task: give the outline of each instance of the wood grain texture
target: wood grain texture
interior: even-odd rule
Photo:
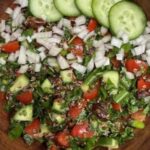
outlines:
[[[29,146],[24,143],[22,139],[20,139],[13,141],[10,140],[7,135],[9,123],[8,119],[9,117],[3,110],[4,103],[2,102],[0,102],[0,150],[46,150],[46,148],[42,145],[38,143],[34,143],[33,145]],[[132,140],[128,142],[119,149],[120,150],[150,150],[150,118],[148,118],[146,124],[146,128],[143,130],[141,130],[136,133],[136,137]],[[0,19],[8,17],[6,16],[8,15],[4,14],[4,11],[7,7],[12,5],[12,1],[14,0],[0,0]],[[139,4],[140,4],[146,13],[148,18],[150,19],[150,0],[134,0]]]

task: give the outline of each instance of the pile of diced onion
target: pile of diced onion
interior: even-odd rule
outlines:
[[[95,40],[93,43],[93,47],[95,48],[95,56],[92,57],[87,66],[82,65],[83,59],[82,57],[76,57],[73,53],[69,52],[65,58],[61,54],[62,49],[68,49],[68,45],[66,42],[62,42],[64,37],[64,32],[63,27],[67,27],[74,37],[78,36],[86,42],[87,40],[96,35],[95,31],[91,32],[88,31],[86,23],[86,16],[80,16],[75,19],[75,25],[73,28],[71,25],[71,20],[63,18],[55,25],[54,25],[50,31],[44,32],[44,26],[40,26],[37,31],[31,36],[26,37],[22,35],[23,29],[22,29],[25,19],[22,9],[28,6],[28,0],[16,0],[15,3],[19,4],[14,10],[11,8],[7,8],[6,13],[13,19],[12,26],[6,25],[6,20],[1,20],[0,27],[0,33],[2,38],[4,38],[6,43],[10,41],[18,40],[19,42],[28,41],[30,44],[34,39],[42,46],[37,49],[37,52],[33,52],[27,49],[22,44],[20,48],[16,53],[11,53],[8,58],[8,60],[4,60],[3,58],[0,58],[0,65],[5,65],[6,61],[13,62],[17,61],[20,66],[19,73],[23,73],[27,72],[30,67],[36,72],[40,72],[42,66],[42,62],[45,58],[49,57],[48,61],[48,65],[52,67],[58,65],[62,69],[72,69],[76,70],[82,74],[92,71],[94,67],[98,68],[110,65],[110,59],[106,56],[106,52],[113,49],[114,47],[121,48],[122,44],[128,43],[129,42],[135,46],[131,51],[132,51],[133,56],[142,56],[142,59],[147,62],[150,67],[150,22],[148,22],[143,35],[133,41],[129,41],[128,37],[125,33],[120,33],[120,38],[113,37],[108,33],[108,29],[102,26],[99,33],[103,38],[99,40]],[[124,61],[124,50],[122,48],[116,56],[117,60]],[[132,74],[128,74],[129,75],[132,79]],[[18,28],[12,28],[16,26]],[[45,52],[48,51],[48,54]]]

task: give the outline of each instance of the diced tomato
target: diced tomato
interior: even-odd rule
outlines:
[[[136,112],[131,115],[131,118],[135,120],[142,121],[142,122],[145,121],[146,117],[146,116],[143,112],[143,110],[140,110]]]
[[[137,85],[138,91],[147,90],[149,90],[150,88],[150,76],[145,76],[143,77],[142,77],[138,80]]]
[[[87,101],[83,99],[80,103],[77,103],[69,108],[69,110],[68,114],[72,119],[76,119],[81,113],[83,109],[87,106]]]
[[[17,100],[26,105],[31,103],[33,98],[33,95],[31,91],[28,91],[24,92],[20,94],[16,97]]]
[[[84,138],[92,138],[94,136],[94,132],[93,131],[89,131],[88,123],[86,122],[82,122],[84,123],[79,123],[74,126],[71,132],[71,134],[73,137]]]
[[[96,20],[94,19],[90,19],[88,26],[88,28],[89,32],[90,32],[94,31],[97,27],[98,24]]]
[[[85,98],[83,99],[91,100],[95,99],[98,95],[98,88],[97,87],[95,88],[90,90],[86,92],[85,92],[83,97]]]
[[[114,57],[111,61],[111,62],[115,68],[120,68],[121,64],[121,62],[115,58]]]
[[[68,133],[64,131],[65,132],[59,132],[58,135],[57,133],[55,138],[58,144],[65,147],[69,147],[69,134]]]
[[[77,37],[76,38],[75,37],[71,43],[71,51],[74,55],[79,56],[83,56],[84,44],[83,40],[81,38]]]
[[[4,92],[0,91],[0,101],[4,101],[5,100],[6,96]]]
[[[2,51],[3,51],[7,53],[13,53],[20,49],[20,45],[18,41],[12,41],[8,43],[1,46],[3,47],[1,47]]]
[[[18,77],[22,74],[21,73],[20,74],[17,70],[15,73],[16,77]]]
[[[26,126],[24,130],[25,132],[26,133],[32,136],[35,136],[33,135],[39,133],[40,129],[40,120],[39,119],[35,119],[33,122]]]
[[[81,38],[77,37],[76,38],[75,37],[71,43],[73,45],[82,45],[83,47],[84,43],[84,42]]]
[[[112,103],[112,105],[113,109],[117,111],[121,111],[122,109],[120,104],[118,103]]]
[[[57,150],[57,149],[56,145],[52,145],[49,150]]]
[[[139,72],[137,71],[142,71],[140,72],[145,73],[147,71],[148,67],[148,65],[143,61],[134,59],[130,59],[125,62],[125,66],[127,70],[128,71],[134,73]]]

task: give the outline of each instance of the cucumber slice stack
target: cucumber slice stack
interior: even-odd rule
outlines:
[[[30,0],[29,5],[30,10],[33,15],[39,18],[41,18],[49,22],[54,22],[59,21],[62,17],[63,16],[72,17],[76,17],[82,14],[88,17],[95,17],[99,23],[106,27],[110,29],[115,36],[117,36],[122,32],[127,34],[130,40],[137,38],[138,36],[142,34],[145,28],[146,24],[146,17],[142,9],[137,5],[132,2],[127,1],[123,0]]]

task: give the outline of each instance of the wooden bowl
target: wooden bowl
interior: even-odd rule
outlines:
[[[39,143],[35,143],[30,146],[26,145],[21,138],[17,140],[13,141],[10,140],[7,135],[9,123],[8,115],[3,111],[3,106],[4,106],[3,102],[0,102],[0,150],[46,150],[46,148],[42,145]],[[135,137],[133,140],[129,141],[118,150],[150,150],[150,118],[147,118],[146,124],[146,128],[137,132]],[[7,7],[12,5],[12,1],[14,0],[0,0],[0,19],[5,19],[7,16],[4,12]],[[150,0],[134,0],[140,5],[141,5],[145,12],[148,18],[150,19]]]

